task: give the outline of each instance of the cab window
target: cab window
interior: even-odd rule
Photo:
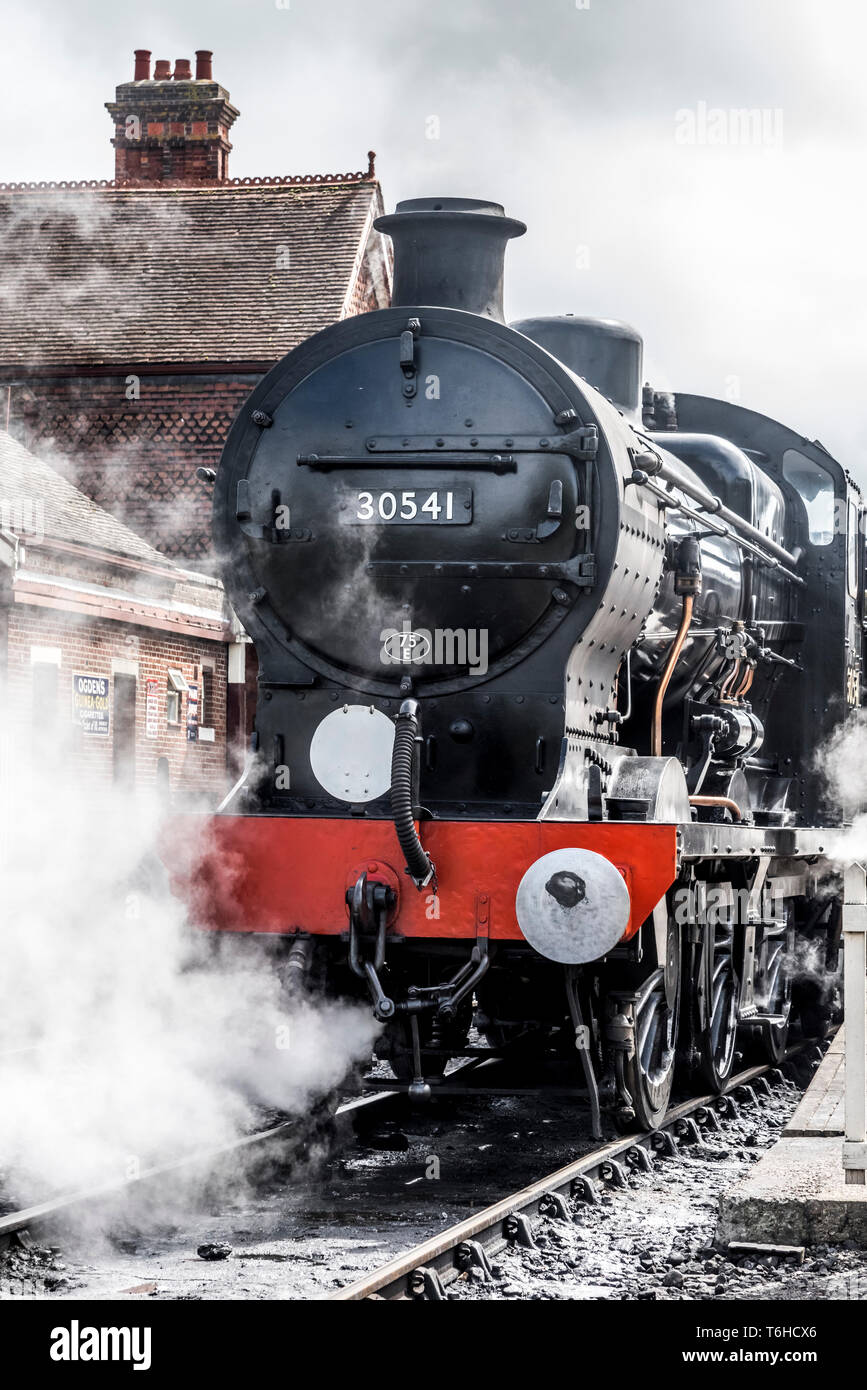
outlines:
[[[812,544],[820,546],[828,545],[833,541],[835,514],[833,479],[828,471],[796,450],[788,449],[783,456],[783,474],[786,480],[795,487],[804,502],[807,515],[809,539]]]

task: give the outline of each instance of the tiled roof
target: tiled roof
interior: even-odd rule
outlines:
[[[51,467],[26,449],[4,431],[0,430],[0,526],[22,533],[26,542],[28,533],[43,533],[52,539],[95,548],[133,558],[168,569],[173,568],[172,562],[125,525],[92,501]]]
[[[378,182],[363,180],[345,183],[149,188],[0,190],[0,366],[122,365],[140,363],[268,363],[341,316],[373,219],[382,209]]]

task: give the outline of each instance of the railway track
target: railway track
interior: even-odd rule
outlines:
[[[484,1275],[490,1272],[489,1261],[508,1245],[533,1245],[533,1221],[545,1217],[566,1218],[572,1214],[572,1203],[593,1203],[603,1189],[627,1186],[630,1170],[650,1169],[656,1159],[676,1155],[681,1146],[701,1142],[702,1132],[718,1128],[720,1113],[736,1114],[739,1101],[758,1103],[758,1092],[768,1087],[778,1069],[766,1064],[749,1068],[733,1078],[722,1097],[701,1095],[673,1108],[657,1131],[622,1137],[584,1153],[565,1166],[389,1261],[332,1296],[342,1301],[372,1298],[439,1300],[451,1284],[474,1266]],[[30,1230],[73,1208],[111,1199],[128,1190],[171,1179],[172,1175],[198,1167],[206,1170],[235,1155],[298,1138],[301,1145],[310,1128],[299,1119],[285,1119],[220,1145],[201,1148],[144,1169],[134,1177],[126,1177],[55,1195],[39,1203],[0,1215],[0,1248],[16,1233]],[[342,1103],[333,1116],[338,1138],[374,1127],[405,1099],[400,1090],[383,1090]],[[470,1062],[455,1070],[449,1095],[472,1094],[477,1076],[489,1070],[494,1081],[496,1068]],[[812,1049],[820,1056],[819,1044],[800,1044],[790,1049],[783,1064]],[[495,1084],[490,1093],[494,1096],[504,1093]]]
[[[309,1117],[293,1117],[245,1134],[219,1145],[196,1149],[175,1158],[143,1167],[136,1175],[119,1177],[85,1187],[56,1194],[41,1202],[0,1215],[0,1241],[75,1208],[115,1197],[119,1194],[197,1167],[205,1168],[235,1154],[298,1137],[303,1139]],[[385,1088],[341,1103],[330,1117],[338,1136],[347,1135],[358,1126],[382,1117],[406,1099],[402,1090]],[[472,1060],[456,1067],[449,1075],[450,1086],[441,1088],[443,1093],[453,1096],[469,1093],[469,1082],[491,1065]]]
[[[220,1145],[193,1150],[177,1158],[146,1167],[134,1176],[113,1179],[87,1187],[58,1194],[31,1206],[0,1215],[0,1239],[31,1228],[70,1209],[114,1197],[120,1193],[198,1166],[205,1168],[229,1156],[242,1153],[255,1147],[286,1140],[302,1132],[302,1122],[296,1118],[288,1118],[280,1122],[246,1134]],[[400,1096],[399,1092],[389,1090],[350,1100],[338,1106],[333,1118],[338,1130],[348,1131],[362,1119],[388,1110]]]
[[[14,1046],[4,1044],[0,1049],[0,1067],[11,1061],[17,1062],[20,1058],[30,1055],[42,1055],[54,1052],[62,1052],[82,1041],[82,1035],[72,1035],[65,1038],[18,1045]]]
[[[491,1259],[511,1245],[534,1249],[534,1223],[548,1219],[570,1220],[578,1206],[597,1203],[602,1188],[626,1188],[630,1171],[651,1171],[656,1161],[676,1156],[682,1147],[703,1143],[703,1133],[720,1129],[720,1116],[736,1116],[739,1103],[759,1104],[759,1091],[769,1096],[771,1083],[784,1080],[779,1066],[765,1064],[751,1067],[733,1076],[721,1095],[704,1094],[674,1106],[658,1129],[624,1137],[602,1145],[435,1236],[331,1295],[335,1301],[388,1300],[440,1301],[446,1298],[448,1288],[474,1268],[484,1277],[491,1278]],[[822,1045],[810,1041],[789,1048],[782,1066],[800,1056],[818,1062],[823,1054]]]

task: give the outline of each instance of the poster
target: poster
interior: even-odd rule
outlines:
[[[157,738],[159,733],[159,707],[158,682],[154,679],[147,679],[146,684],[146,738]]]
[[[187,697],[187,741],[196,741],[198,734],[199,710],[199,688],[197,684],[189,683]]]
[[[85,734],[93,735],[108,736],[110,727],[109,698],[110,681],[108,676],[100,676],[89,673],[73,673],[73,710],[76,721]]]

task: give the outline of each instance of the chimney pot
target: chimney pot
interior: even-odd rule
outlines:
[[[211,50],[196,50],[196,80],[193,82],[190,59],[180,58],[173,63],[161,58],[153,66],[153,88],[150,81],[150,51],[136,49],[136,82],[123,82],[116,88],[115,101],[105,103],[114,127],[115,175],[116,182],[157,186],[217,186],[228,182],[228,160],[232,147],[228,136],[238,112],[228,101],[228,93],[211,79]],[[129,117],[136,117],[130,130]]]

